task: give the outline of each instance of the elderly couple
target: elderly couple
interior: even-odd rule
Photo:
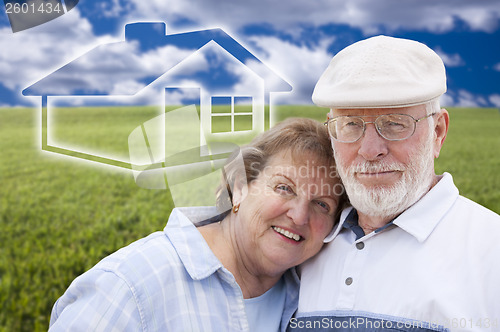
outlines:
[[[379,35],[356,43],[337,53],[319,80],[313,94],[313,102],[329,109],[327,126],[308,119],[286,120],[256,138],[239,152],[245,169],[237,168],[236,157],[225,165],[225,184],[230,190],[231,208],[221,214],[208,207],[174,209],[163,232],[157,232],[112,254],[75,280],[53,308],[50,331],[314,331],[325,330],[348,331],[499,331],[500,313],[500,216],[459,195],[450,174],[435,175],[433,159],[438,157],[448,131],[449,115],[439,104],[439,98],[446,90],[445,68],[439,56],[422,43]]]

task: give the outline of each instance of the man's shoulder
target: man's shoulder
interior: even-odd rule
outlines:
[[[481,219],[485,222],[492,222],[500,223],[500,216],[496,213],[480,204],[466,197],[459,194],[459,190],[454,183],[453,178],[450,174],[445,172],[437,186],[436,195],[431,197],[432,199],[432,204],[437,204],[447,197],[448,197],[451,204],[447,214],[454,213],[454,217],[460,220],[465,220],[465,221]]]
[[[454,207],[457,212],[464,218],[472,218],[475,220],[491,223],[489,222],[497,223],[500,228],[500,215],[480,204],[466,197],[459,195],[456,203]]]
[[[477,257],[482,257],[482,259],[474,264],[489,264],[488,257],[496,261],[500,251],[500,242],[498,239],[500,232],[500,215],[489,209],[463,196],[459,196],[454,204],[439,224],[435,231],[436,235],[435,240],[439,241],[440,238],[446,237],[449,245],[454,242],[456,252],[462,252],[460,248],[464,250],[463,254],[469,253],[477,253]]]

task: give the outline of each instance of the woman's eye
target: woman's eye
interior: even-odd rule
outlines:
[[[293,191],[291,187],[287,185],[283,184],[281,184],[276,187],[277,192],[278,191],[283,192],[289,194],[293,193]]]
[[[330,210],[330,208],[328,204],[322,201],[317,201],[316,204],[322,209],[327,212],[331,211]]]

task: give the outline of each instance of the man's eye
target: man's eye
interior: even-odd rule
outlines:
[[[344,124],[345,127],[362,127],[362,124],[358,123],[360,122],[354,121],[349,121]]]
[[[389,122],[384,123],[382,130],[383,130],[395,133],[402,132],[404,132],[408,130],[408,125],[407,127],[404,123],[392,121],[387,121]]]
[[[396,127],[404,127],[406,126],[402,123],[391,121],[389,123],[388,121],[385,125],[387,126]]]

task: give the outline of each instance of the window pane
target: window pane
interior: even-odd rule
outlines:
[[[252,115],[235,115],[234,118],[234,131],[241,131],[252,130]]]
[[[243,113],[243,112],[247,113],[251,113],[252,111],[252,97],[234,97],[234,112],[237,113]]]
[[[212,133],[231,132],[231,116],[229,115],[227,116],[212,116]]]
[[[212,113],[231,113],[231,97],[212,97]]]

